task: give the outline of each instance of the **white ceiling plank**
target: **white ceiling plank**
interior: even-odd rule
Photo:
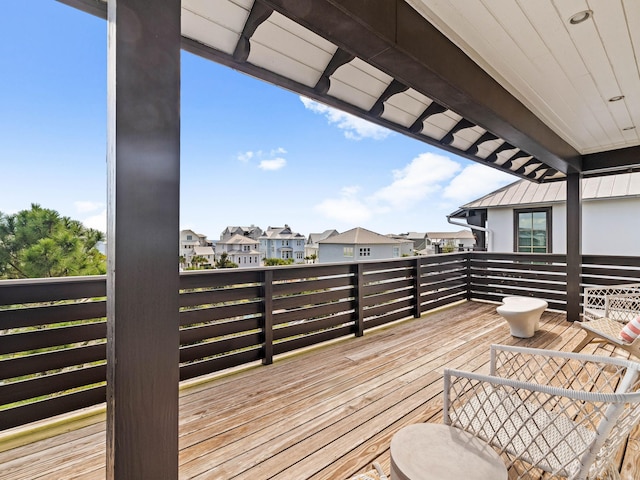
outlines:
[[[322,70],[318,70],[303,64],[296,60],[266,46],[252,39],[250,54],[247,60],[250,63],[286,77],[310,87],[314,87],[322,74]]]
[[[344,101],[350,104],[358,107],[368,112],[373,106],[377,100],[378,97],[373,96],[349,84],[343,82],[336,78],[331,77],[331,82],[328,94],[329,95]]]
[[[397,107],[393,104],[385,101],[384,107],[384,111],[381,118],[403,126],[407,128],[413,124],[417,118],[417,116],[407,112],[406,110]]]
[[[258,65],[280,74],[294,75],[293,79],[312,87],[316,84],[336,50],[336,46],[278,13],[274,13],[257,28],[251,39],[251,49],[247,61],[253,64]],[[257,54],[258,50],[263,53],[267,50],[275,52],[263,59]],[[284,61],[283,66],[272,63],[275,58]],[[258,48],[254,53],[254,47],[259,45],[265,48]],[[300,72],[294,71],[299,64]]]
[[[184,36],[198,41],[204,44],[228,54],[233,53],[249,13],[248,11],[228,2],[215,2],[225,4],[223,8],[219,8],[217,17],[210,9],[197,9],[202,2],[191,1],[187,3],[194,9],[181,8],[181,31]]]
[[[423,124],[423,128],[420,133],[423,135],[439,141],[448,133],[448,130],[443,129],[435,125],[425,121]]]
[[[409,3],[559,135],[583,154],[640,144],[640,135],[632,131],[621,133],[622,125],[640,123],[640,70],[638,66],[640,47],[640,0],[468,0],[461,2],[454,0],[408,0]],[[595,15],[582,24],[572,25],[568,22],[573,14],[592,8]],[[608,99],[621,89],[630,94],[618,105],[610,105]]]

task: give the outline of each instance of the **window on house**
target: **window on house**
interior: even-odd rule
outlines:
[[[296,259],[301,260],[304,258],[302,252],[296,252]]]
[[[353,247],[344,247],[343,249],[343,253],[344,257],[353,257],[354,253],[354,251]]]
[[[398,247],[393,247],[393,257],[399,257],[400,255],[400,248]]]
[[[363,248],[359,248],[359,255],[362,257],[369,256],[371,255],[369,247],[361,247]]]
[[[533,253],[551,253],[551,207],[546,208],[532,209],[523,209],[514,211],[514,247],[514,251],[518,252]]]
[[[192,235],[187,235],[187,240],[190,241],[193,239]]]

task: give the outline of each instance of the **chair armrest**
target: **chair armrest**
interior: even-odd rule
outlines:
[[[635,318],[640,312],[640,289],[638,292],[628,293],[624,293],[609,295],[605,296],[605,317],[621,322],[626,323]]]

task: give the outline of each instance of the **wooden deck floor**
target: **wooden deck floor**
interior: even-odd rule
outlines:
[[[545,311],[540,329],[532,339],[520,340],[511,337],[507,326],[495,313],[495,304],[467,302],[425,316],[367,334],[363,337],[339,342],[276,361],[273,365],[244,370],[183,391],[180,404],[180,479],[345,479],[365,470],[377,460],[389,474],[389,444],[394,433],[405,425],[427,421],[442,422],[442,370],[447,367],[488,372],[490,343],[516,344],[570,351],[584,335],[565,321],[565,315]],[[0,453],[0,479],[101,479],[105,477],[105,426],[102,422]],[[622,479],[634,479],[637,471],[640,436],[632,436],[620,459]]]

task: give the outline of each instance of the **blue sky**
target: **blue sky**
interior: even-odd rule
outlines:
[[[412,231],[453,231],[459,228],[448,224],[445,216],[461,205],[518,179],[327,107],[207,60],[182,52],[181,135],[181,225],[216,239],[227,225],[289,226],[304,235],[332,228],[343,231],[359,226],[384,234]],[[3,73],[0,78],[0,162],[2,169],[0,212],[13,213],[36,203],[82,221],[90,227],[106,229],[106,22],[52,0],[4,0],[0,32],[0,55]]]

